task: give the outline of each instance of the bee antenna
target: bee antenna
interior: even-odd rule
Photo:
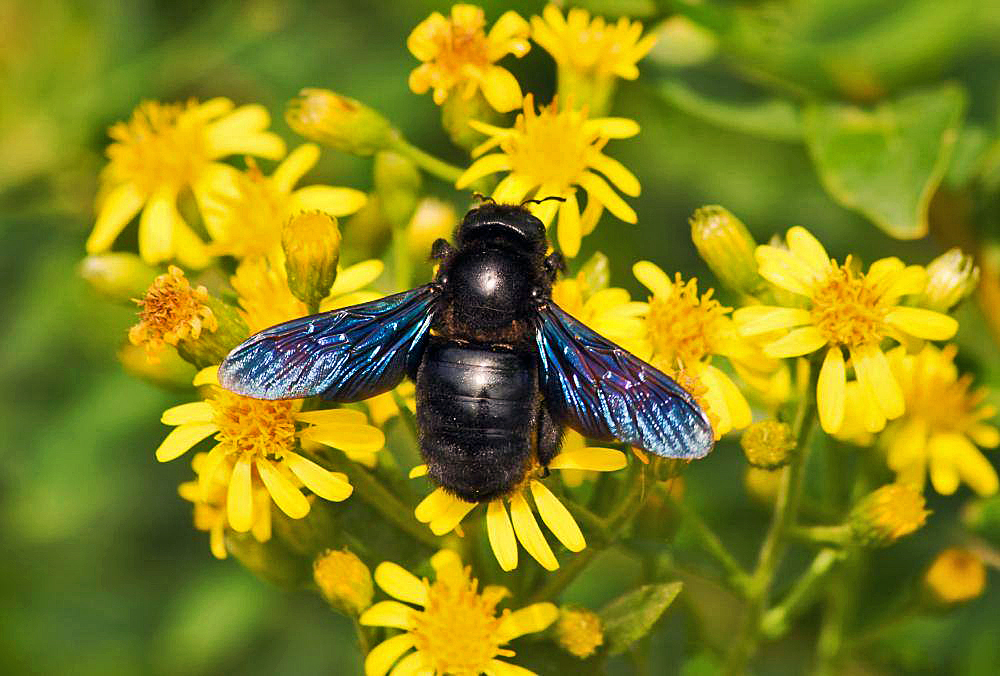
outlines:
[[[478,201],[480,204],[485,203],[489,203],[496,204],[496,201],[491,197],[478,192],[474,192],[472,196],[474,200]]]
[[[520,206],[524,207],[523,206],[527,204],[541,204],[549,200],[553,200],[561,202],[565,202],[566,198],[558,196],[550,196],[540,199],[527,199],[521,202]]]

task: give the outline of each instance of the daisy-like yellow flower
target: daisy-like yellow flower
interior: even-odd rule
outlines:
[[[484,30],[486,21],[484,11],[475,5],[457,4],[452,7],[450,19],[435,11],[411,32],[407,40],[407,47],[412,54],[423,63],[409,74],[409,87],[415,93],[420,95],[432,89],[435,104],[442,105],[453,92],[465,99],[471,99],[479,90],[490,105],[499,112],[507,112],[518,107],[521,101],[521,89],[514,75],[495,63],[511,53],[520,58],[530,50],[528,38],[530,31],[528,23],[514,11],[508,11],[500,17],[487,34]]]
[[[360,616],[361,625],[396,628],[404,631],[373,647],[365,661],[365,676],[384,676],[392,668],[392,674],[416,674],[470,676],[485,674],[492,676],[524,676],[533,672],[498,659],[514,656],[514,652],[501,646],[520,636],[545,630],[557,619],[559,612],[554,604],[545,602],[533,604],[512,612],[506,609],[498,613],[497,606],[510,592],[502,586],[488,586],[481,590],[469,567],[463,567],[459,555],[449,550],[441,550],[430,559],[437,578],[432,582],[419,578],[395,563],[385,561],[376,568],[374,577],[377,585],[396,600],[379,601]]]
[[[200,476],[207,457],[207,453],[198,453],[193,457],[192,466],[199,478],[181,484],[178,488],[179,495],[194,505],[194,523],[196,530],[210,533],[210,549],[216,559],[225,559],[229,555],[225,543],[225,531],[228,525],[226,505],[227,485],[222,479],[224,473],[216,472],[211,480],[202,480]],[[271,501],[267,490],[262,486],[254,486],[252,499],[254,504],[253,517],[250,533],[259,542],[267,542],[271,537]]]
[[[246,172],[241,172],[229,167],[217,171],[218,176],[213,192],[202,197],[205,226],[214,241],[211,247],[213,253],[245,258],[256,255],[276,256],[280,252],[282,227],[295,215],[305,211],[320,211],[335,217],[349,215],[359,210],[367,201],[366,193],[351,188],[322,185],[312,185],[296,189],[295,185],[318,161],[320,153],[318,145],[307,143],[295,149],[280,163],[271,176],[265,176],[250,158]]]
[[[889,351],[888,362],[893,375],[901,387],[906,409],[905,414],[886,429],[883,440],[886,447],[888,466],[898,474],[898,480],[923,487],[927,474],[937,493],[949,495],[955,492],[962,480],[982,497],[996,494],[1000,485],[996,471],[977,447],[996,448],[1000,443],[1000,429],[986,421],[996,416],[996,407],[983,402],[989,392],[984,388],[972,391],[972,375],[960,375],[954,361],[957,350],[952,344],[942,349],[928,344],[918,354],[908,355],[902,346]]]
[[[182,455],[199,442],[212,435],[218,443],[209,451],[199,470],[199,482],[208,487],[216,480],[226,485],[226,509],[229,525],[236,532],[250,531],[258,514],[254,498],[255,490],[263,486],[278,507],[292,519],[302,518],[310,511],[310,503],[301,490],[302,485],[326,500],[341,501],[349,497],[353,489],[344,474],[329,471],[297,452],[299,443],[306,440],[345,451],[374,453],[384,445],[384,434],[370,425],[362,412],[344,409],[301,411],[301,400],[263,401],[231,393],[219,386],[216,366],[199,371],[194,385],[210,385],[206,399],[173,407],[162,413],[161,422],[175,427],[156,450],[156,459],[165,463]]]
[[[602,17],[592,17],[586,9],[571,8],[565,17],[556,5],[547,5],[541,17],[535,16],[531,19],[532,39],[547,51],[557,63],[560,95],[576,94],[580,102],[589,102],[598,109],[605,109],[615,77],[631,80],[638,78],[637,62],[647,54],[656,42],[656,35],[642,36],[643,24],[622,17],[615,23],[606,22]]]
[[[652,348],[651,363],[669,373],[681,365],[685,371],[705,388],[704,397],[709,413],[713,418],[713,429],[717,439],[731,430],[745,428],[751,421],[750,407],[743,395],[729,376],[712,363],[715,356],[725,356],[733,365],[739,364],[747,370],[756,372],[768,367],[777,367],[777,360],[768,360],[750,343],[739,338],[727,308],[714,299],[712,288],[699,296],[696,279],[683,281],[678,273],[672,281],[661,268],[648,261],[640,261],[633,266],[633,273],[652,293],[644,313],[645,331]]]
[[[562,197],[563,203],[551,200],[532,207],[532,212],[548,226],[558,212],[557,240],[562,254],[574,258],[579,252],[581,237],[593,230],[604,208],[625,222],[636,223],[636,213],[618,194],[608,181],[624,194],[634,197],[640,194],[640,182],[623,164],[601,153],[608,140],[628,138],[639,133],[638,123],[624,118],[589,118],[585,110],[561,109],[556,101],[536,112],[533,96],[528,93],[513,128],[501,128],[471,120],[469,125],[491,138],[473,150],[473,156],[478,158],[457,181],[456,187],[463,189],[482,177],[498,172],[510,172],[498,185],[491,196],[499,203],[518,203],[532,194],[535,198]],[[576,185],[586,191],[587,203],[582,215],[576,194]],[[501,152],[484,154],[497,147]]]
[[[530,472],[524,483],[507,496],[490,501],[487,505],[486,523],[489,540],[494,554],[503,570],[512,571],[518,564],[518,543],[547,570],[556,570],[560,565],[536,521],[527,497],[529,493],[542,520],[555,537],[570,551],[578,552],[586,548],[586,541],[578,525],[568,510],[544,483],[535,477],[536,472]],[[455,529],[468,514],[480,503],[467,502],[438,487],[417,506],[415,514],[418,521],[428,524],[434,535],[443,535]],[[626,466],[625,454],[613,449],[588,447],[561,451],[547,466],[551,470],[616,471]],[[427,475],[426,465],[420,465],[410,472],[410,478]]]
[[[930,310],[900,305],[903,296],[923,293],[927,275],[921,266],[905,266],[898,258],[886,258],[874,261],[866,273],[854,271],[850,257],[841,264],[830,258],[822,244],[804,228],[794,226],[786,234],[788,249],[767,245],[758,246],[756,253],[760,275],[781,289],[803,297],[805,307],[750,306],[737,310],[734,317],[743,336],[759,336],[776,331],[788,332],[764,346],[765,355],[777,358],[795,357],[826,348],[817,386],[817,400],[820,422],[826,433],[836,433],[843,424],[846,398],[847,367],[844,352],[849,354],[857,379],[873,407],[872,414],[884,422],[901,416],[905,406],[901,389],[892,373],[880,343],[886,338],[901,340],[906,336],[930,340],[945,340],[954,336],[958,325],[952,317]]]
[[[192,189],[203,213],[206,197],[224,186],[229,167],[216,161],[231,154],[243,154],[275,159],[285,155],[285,144],[278,136],[265,130],[270,123],[269,113],[260,105],[247,105],[234,109],[231,100],[216,98],[203,103],[171,104],[143,102],[133,113],[129,121],[116,123],[108,132],[113,141],[107,151],[110,162],[102,174],[102,192],[95,226],[86,243],[87,253],[98,253],[108,250],[124,227],[142,210],[139,226],[139,252],[145,261],[151,263],[177,258],[194,268],[206,264],[207,258],[203,243],[184,220],[177,208],[177,197],[185,189]]]
[[[633,301],[626,289],[611,287],[594,291],[588,288],[585,277],[583,272],[575,277],[562,278],[553,285],[552,296],[554,302],[561,308],[600,334],[636,355],[645,355],[650,351],[641,316],[645,313],[647,304]]]
[[[242,315],[252,333],[309,314],[305,303],[295,297],[289,289],[284,265],[262,257],[254,257],[241,262],[230,282],[237,293]],[[385,264],[374,258],[340,269],[328,295],[320,304],[321,312],[377,299],[384,294],[364,289],[382,274]]]

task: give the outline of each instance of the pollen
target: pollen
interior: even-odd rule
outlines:
[[[863,274],[856,274],[851,268],[851,260],[849,256],[843,265],[832,264],[828,278],[817,286],[813,293],[811,314],[812,322],[827,342],[834,345],[855,346],[876,343],[885,336],[884,319],[889,309],[883,302],[883,292]]]
[[[251,457],[262,457],[280,462],[295,446],[295,425],[296,401],[265,401],[242,396],[218,388],[209,402],[214,410],[214,421],[220,430],[215,438],[233,454]]]
[[[481,595],[477,589],[478,581],[470,577],[471,568],[465,567],[460,575],[441,577],[429,587],[427,605],[423,611],[415,614],[410,632],[413,637],[415,646],[426,658],[435,673],[473,676],[483,672],[497,655],[512,656],[512,651],[500,649],[500,627],[503,616],[497,616],[496,607],[505,592],[497,588],[486,588]]]
[[[106,152],[111,162],[106,172],[117,181],[133,181],[146,195],[161,186],[170,186],[176,190],[192,183],[210,158],[205,145],[205,118],[194,113],[199,107],[197,103],[177,104],[163,104],[155,102],[144,102],[134,111],[129,121],[116,123],[108,132],[113,141]]]
[[[679,361],[683,364],[692,364],[701,360],[706,356],[719,352],[724,335],[729,310],[713,298],[713,288],[699,296],[696,279],[692,278],[685,283],[678,272],[668,295],[654,295],[650,300],[647,321],[649,336],[659,360],[666,365]]]
[[[513,134],[501,141],[500,148],[509,156],[513,172],[531,178],[534,183],[555,185],[564,190],[577,181],[587,170],[594,154],[600,153],[607,141],[596,128],[587,128],[587,111],[558,110],[558,102],[554,101],[536,113],[533,105],[524,105],[523,113],[516,120]]]
[[[140,308],[139,315],[140,321],[129,330],[129,340],[133,345],[146,345],[147,357],[154,358],[166,343],[175,346],[180,341],[188,338],[197,339],[203,330],[216,331],[218,324],[213,312],[207,305],[209,294],[204,286],[192,287],[182,270],[175,266],[170,266],[167,273],[157,276],[143,298],[136,301]]]

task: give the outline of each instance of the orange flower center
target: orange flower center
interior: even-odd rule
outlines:
[[[295,417],[296,401],[265,401],[242,396],[217,388],[212,398],[208,400],[215,411],[214,421],[219,428],[216,439],[228,449],[230,454],[247,455],[254,457],[264,457],[278,461],[284,458],[285,453],[294,450],[296,438]]]
[[[496,636],[502,618],[496,615],[496,606],[503,595],[499,593],[477,593],[478,581],[470,578],[470,569],[466,568],[460,577],[453,579],[438,579],[429,589],[428,602],[424,610],[413,614],[411,633],[417,650],[423,653],[436,673],[475,676],[486,670],[491,660],[499,654],[509,653],[500,649]]]
[[[212,311],[205,303],[210,296],[204,286],[192,287],[181,269],[171,265],[167,273],[157,276],[143,298],[135,302],[140,306],[139,323],[129,330],[129,340],[136,345],[146,344],[147,353],[153,353],[163,347],[164,343],[176,346],[179,341],[189,338],[197,339],[203,329],[214,331],[219,327]]]
[[[434,60],[435,66],[440,69],[449,80],[456,81],[463,79],[463,71],[471,66],[475,68],[487,68],[491,63],[489,56],[489,42],[484,31],[485,16],[480,12],[460,22],[448,21],[446,27],[437,30],[431,38],[438,50]]]
[[[106,170],[116,183],[134,182],[143,193],[148,194],[161,186],[176,192],[183,187],[192,184],[209,159],[205,147],[205,122],[192,112],[197,109],[197,104],[162,104],[154,102],[143,102],[133,113],[129,121],[116,123],[108,132],[114,142],[106,150],[111,162]]]
[[[825,282],[817,287],[813,294],[811,314],[812,322],[830,344],[856,346],[880,341],[884,335],[883,319],[888,309],[882,302],[882,293],[862,274],[856,274],[850,270],[850,256],[843,265],[834,264]]]
[[[587,121],[586,110],[575,111],[570,109],[559,112],[555,101],[536,114],[533,102],[527,100],[523,113],[518,115],[513,131],[502,140],[500,147],[510,158],[513,172],[528,177],[536,185],[550,185],[562,193],[578,181],[588,168],[592,154],[601,150],[606,143],[606,139],[600,138],[598,131],[587,131],[584,126]]]
[[[677,274],[669,296],[650,298],[647,319],[648,331],[659,363],[673,367],[678,360],[683,364],[692,364],[719,350],[726,331],[728,309],[712,298],[714,290],[710,289],[699,297],[696,278],[682,283],[681,275]]]

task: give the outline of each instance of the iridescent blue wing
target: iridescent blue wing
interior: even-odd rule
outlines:
[[[536,340],[539,352],[541,389],[548,409],[556,420],[591,438],[601,440],[618,440],[664,457],[689,459],[704,457],[713,447],[713,432],[707,417],[691,395],[665,374],[599,335],[549,301],[539,312],[536,328]]]
[[[321,394],[324,398],[339,402],[351,402],[371,397],[394,388],[422,353],[439,293],[439,286],[431,284],[377,300],[290,321],[259,332],[235,348],[227,357],[219,369],[219,384],[233,392],[260,399],[290,399]]]

